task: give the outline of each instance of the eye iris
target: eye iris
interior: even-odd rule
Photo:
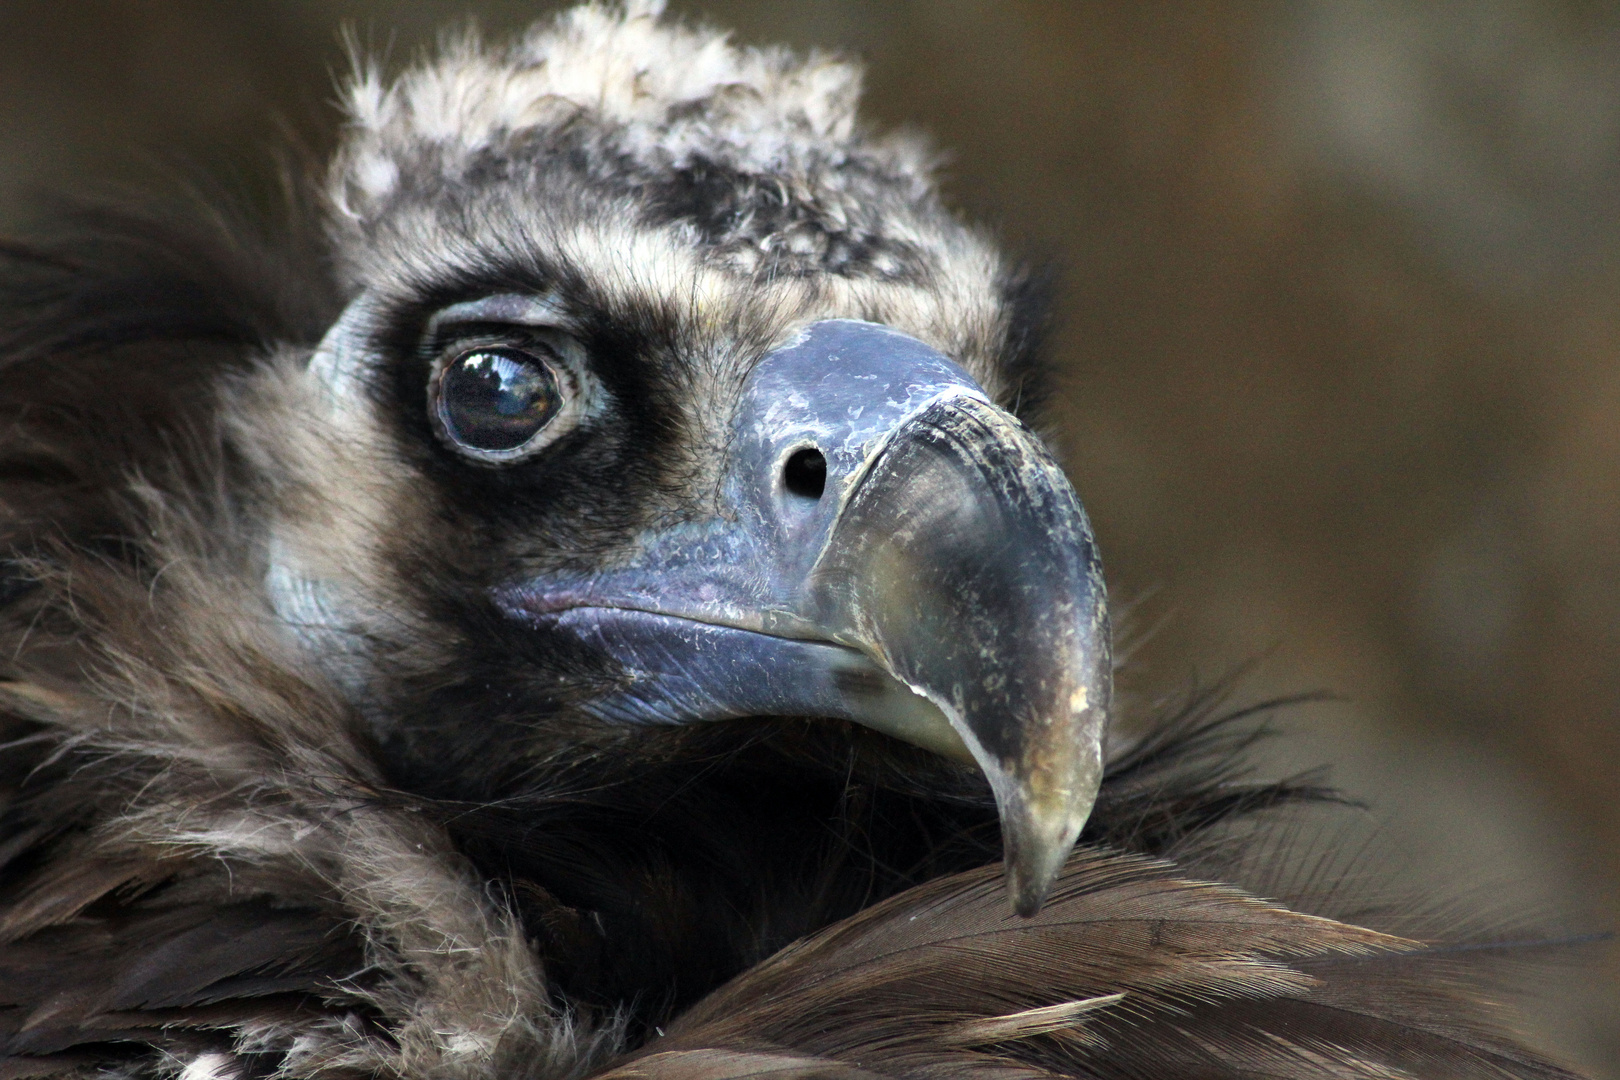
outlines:
[[[516,449],[526,443],[554,417],[562,406],[561,390],[551,369],[541,360],[515,349],[485,348],[464,353],[445,368],[441,378],[439,398],[440,419],[451,439],[477,450],[499,451]]]

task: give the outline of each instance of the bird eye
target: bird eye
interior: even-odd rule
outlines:
[[[543,430],[561,411],[565,403],[564,385],[555,366],[542,355],[543,345],[533,350],[501,346],[482,346],[451,355],[443,364],[430,390],[430,410],[443,438],[455,448],[480,461],[500,462],[522,457]]]

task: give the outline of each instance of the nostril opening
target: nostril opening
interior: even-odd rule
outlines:
[[[813,446],[796,451],[788,457],[783,470],[783,481],[785,489],[792,494],[811,500],[819,500],[825,489],[827,468],[825,456]]]

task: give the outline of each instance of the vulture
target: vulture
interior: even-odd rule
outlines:
[[[0,245],[0,739],[0,1077],[214,1080],[1058,1080],[1574,1078],[1517,1037],[1501,1005],[1518,947],[1493,924],[1351,888],[1355,868],[1300,824],[1339,798],[1313,776],[1263,783],[1245,763],[1262,727],[1205,693],[1113,739],[1111,628],[1097,545],[1080,501],[1039,433],[1045,282],[943,204],[926,144],[860,122],[858,67],[838,56],[750,47],[634,0],[564,10],[503,46],[455,35],[393,77],[360,60],[344,84],[342,138],[271,225],[198,198],[159,212],[93,206],[64,212],[56,231]]]

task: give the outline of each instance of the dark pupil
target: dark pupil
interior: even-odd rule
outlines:
[[[474,449],[495,451],[516,449],[531,439],[560,409],[562,401],[557,381],[551,370],[539,359],[514,349],[488,348],[469,352],[452,361],[441,376],[439,413],[449,436]]]

